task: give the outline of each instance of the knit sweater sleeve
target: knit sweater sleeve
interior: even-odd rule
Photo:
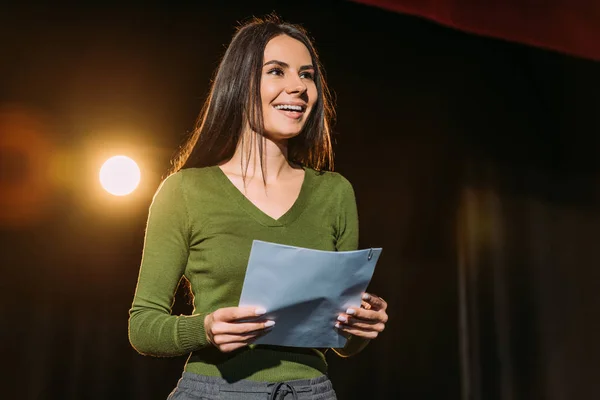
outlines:
[[[354,190],[350,182],[342,177],[342,182],[339,199],[339,207],[337,233],[336,247],[337,251],[352,251],[358,248],[359,233],[357,208]]]
[[[141,264],[133,303],[129,313],[129,340],[134,349],[142,354],[165,357],[183,355],[207,345],[204,329],[204,315],[178,316],[171,315],[172,305],[177,287],[184,274],[188,259],[190,239],[190,225],[183,182],[183,173],[178,172],[165,179],[158,189],[151,203],[147,223]]]
[[[358,215],[355,194],[352,186],[350,182],[343,178],[343,184],[340,199],[340,212],[338,216],[338,234],[336,248],[339,251],[352,251],[357,249],[359,244],[359,236]],[[370,340],[350,335],[344,348],[338,349],[332,349],[335,353],[341,357],[350,357],[362,351],[368,344]]]

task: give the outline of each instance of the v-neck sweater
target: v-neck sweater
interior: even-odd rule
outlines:
[[[204,317],[219,308],[238,306],[253,239],[319,250],[334,251],[356,250],[358,245],[358,219],[354,191],[348,180],[338,173],[317,171],[304,167],[304,178],[299,195],[289,210],[276,220],[257,207],[235,186],[218,166],[181,170],[171,175],[162,182],[154,196],[149,210],[139,275],[129,320],[129,336],[132,346],[142,354],[165,357],[189,354],[184,371],[203,375],[221,377],[231,380],[244,379],[269,382],[313,378],[327,373],[327,364],[322,349],[313,349],[257,345],[251,345],[230,353],[223,353],[207,341],[204,328]],[[183,276],[189,281],[193,297],[193,315],[171,315],[175,292]]]

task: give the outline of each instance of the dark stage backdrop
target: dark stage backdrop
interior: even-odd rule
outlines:
[[[371,5],[392,11],[423,17],[463,31],[559,51],[565,53],[591,59],[600,60],[600,48],[597,44],[600,40],[600,3],[594,0],[555,0],[542,2],[537,0],[359,0],[353,0],[358,2]]]
[[[599,106],[600,66],[591,61],[458,32],[427,21],[350,2],[326,1],[304,5],[275,2],[233,7],[173,4],[48,7],[9,6],[0,15],[0,218],[2,398],[39,399],[164,399],[178,381],[185,358],[151,358],[137,355],[127,341],[127,316],[136,282],[148,205],[173,152],[190,130],[208,90],[209,81],[237,20],[275,10],[288,20],[303,23],[314,36],[339,106],[335,132],[337,169],[355,185],[361,220],[361,247],[382,246],[384,250],[370,290],[389,301],[390,320],[385,333],[358,356],[343,360],[330,355],[331,376],[341,399],[390,399],[565,400],[600,397],[598,336],[600,236]],[[97,167],[107,156],[124,152],[139,161],[145,176],[140,188],[130,197],[117,199],[103,194],[96,184]],[[180,294],[174,312],[190,312]]]

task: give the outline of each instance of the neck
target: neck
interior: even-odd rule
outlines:
[[[287,140],[275,141],[253,132],[249,132],[244,135],[244,139],[239,141],[235,152],[232,158],[221,164],[222,167],[236,174],[244,176],[247,180],[258,179],[262,180],[268,183],[278,180],[283,173],[287,172],[292,168],[288,159],[288,144]],[[259,151],[262,140],[262,168],[261,165],[261,156]]]

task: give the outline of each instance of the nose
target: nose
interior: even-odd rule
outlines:
[[[288,83],[286,88],[286,92],[289,94],[299,93],[300,94],[304,93],[307,89],[307,87],[303,80],[299,77],[295,77],[297,78],[292,78]]]

